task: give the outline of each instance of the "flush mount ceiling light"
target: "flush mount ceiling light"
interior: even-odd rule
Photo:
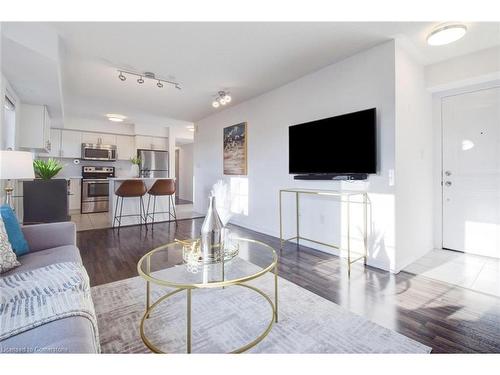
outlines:
[[[123,122],[126,118],[127,117],[119,114],[106,114],[106,118],[107,117],[109,121],[116,122]]]
[[[427,43],[432,46],[439,46],[448,44],[456,41],[460,39],[465,35],[467,31],[467,27],[462,24],[448,24],[439,26],[432,31],[427,38]]]
[[[232,98],[231,97],[227,91],[219,91],[216,96],[215,100],[212,102],[212,106],[215,108],[217,108],[222,105],[223,106],[231,102]]]
[[[131,76],[138,77],[137,82],[139,84],[145,84],[145,78],[156,82],[156,86],[160,89],[164,87],[164,84],[168,84],[174,87],[179,90],[181,90],[181,87],[179,83],[156,76],[156,74],[152,72],[144,72],[142,73],[123,70],[118,70],[118,77],[121,81],[125,81],[127,79],[127,75]]]

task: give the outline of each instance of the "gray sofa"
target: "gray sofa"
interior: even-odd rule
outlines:
[[[19,352],[50,353],[97,353],[100,349],[96,346],[91,322],[86,317],[74,316],[54,321],[11,337],[0,342],[0,352],[6,352],[15,353]],[[76,245],[76,228],[74,223],[68,222],[23,226],[23,231],[31,252],[18,258],[22,265],[0,276],[5,276],[60,262],[82,262],[79,251]]]

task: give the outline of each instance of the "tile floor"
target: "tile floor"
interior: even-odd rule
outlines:
[[[80,211],[74,211],[70,213],[71,217],[71,221],[75,222],[78,231],[97,229],[108,228],[112,226],[112,221],[109,216],[108,212],[99,213],[81,214]],[[186,219],[190,218],[201,217],[205,215],[198,213],[193,210],[193,204],[176,204],[177,219]]]
[[[404,269],[403,271],[423,276],[496,296],[500,297],[500,259],[498,259],[441,249],[434,249],[424,256]]]

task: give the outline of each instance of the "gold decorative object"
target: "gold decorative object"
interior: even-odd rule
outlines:
[[[187,301],[186,319],[187,323],[186,340],[186,352],[191,354],[192,340],[192,319],[191,315],[192,293],[193,289],[201,289],[224,288],[236,286],[246,288],[261,295],[271,308],[271,316],[268,324],[263,331],[255,339],[241,347],[234,350],[230,353],[241,353],[253,347],[263,340],[270,332],[274,323],[278,323],[278,259],[276,251],[270,246],[259,241],[242,238],[231,238],[232,245],[224,250],[224,261],[211,264],[203,264],[199,258],[201,253],[199,239],[191,240],[180,240],[155,248],[143,256],[139,261],[137,267],[139,275],[146,280],[146,309],[140,323],[140,332],[142,340],[151,351],[158,353],[163,353],[146,335],[144,329],[145,322],[162,302],[185,290]],[[258,271],[238,272],[234,271],[219,278],[219,269],[224,270],[225,261],[240,255],[241,246],[246,246],[245,252],[248,256],[250,252],[261,252],[260,259],[268,258],[264,266],[260,265]],[[245,283],[258,278],[269,272],[274,272],[274,302],[264,291],[254,286]],[[151,304],[150,283],[168,288],[168,292]],[[184,261],[185,272],[176,268],[180,265],[168,263],[169,256],[177,260],[180,252]],[[218,280],[212,281],[205,277],[205,272],[213,272]],[[170,273],[161,272],[171,268],[176,272]],[[151,271],[153,266],[156,271]],[[167,264],[163,266],[165,259]],[[196,268],[196,272],[191,271]]]

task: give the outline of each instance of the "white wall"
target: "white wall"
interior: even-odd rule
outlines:
[[[500,46],[497,46],[448,60],[435,64],[430,65],[425,68],[427,87],[431,92],[440,92],[472,85],[484,83],[500,79]]]
[[[400,270],[422,256],[433,248],[433,131],[431,111],[431,95],[426,89],[426,84],[423,66],[418,63],[396,42],[395,66],[396,82],[396,140],[395,144],[396,164],[396,242],[397,246],[396,269]]]
[[[178,147],[179,151],[179,185],[178,189],[179,194],[179,198],[191,201],[193,200],[193,165],[194,161],[193,156],[193,143],[189,144],[185,144]]]
[[[357,189],[369,191],[372,204],[372,221],[369,264],[392,271],[396,271],[395,250],[395,190],[391,176],[395,167],[395,43],[391,41],[380,45],[310,74],[258,97],[214,114],[198,122],[195,134],[195,211],[205,212],[207,198],[212,185],[219,179],[224,178],[222,171],[222,128],[242,122],[248,122],[248,179],[249,199],[248,216],[238,215],[233,217],[232,222],[275,236],[279,236],[278,192],[280,188],[293,187],[336,189]],[[378,174],[370,176],[366,182],[346,183],[327,181],[295,181],[288,173],[288,126],[294,124],[365,109],[376,106],[378,114]],[[322,199],[305,198],[301,204],[302,235],[326,242],[345,241],[345,211],[338,204]],[[293,202],[288,200],[284,203],[287,228],[293,228]],[[355,233],[359,233],[360,223],[353,223]],[[333,148],[336,140],[332,140]],[[342,234],[337,230],[340,226]]]

